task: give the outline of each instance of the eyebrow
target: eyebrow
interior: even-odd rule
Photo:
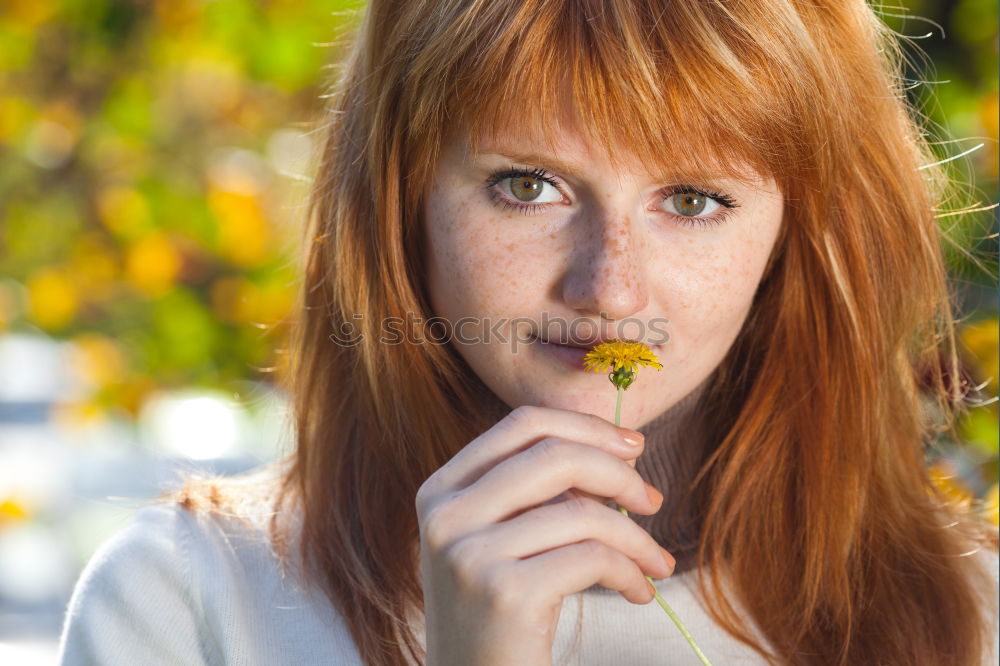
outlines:
[[[496,151],[489,152],[481,152],[476,155],[481,156],[496,155],[512,161],[541,167],[556,172],[574,175],[579,175],[584,170],[581,163],[565,161],[553,156],[533,153],[503,153]]]
[[[565,161],[552,155],[537,153],[518,153],[490,150],[477,153],[477,157],[496,155],[512,161],[540,167],[550,171],[574,176],[578,176],[585,170],[580,162]],[[698,184],[702,181],[730,181],[729,177],[721,173],[714,173],[698,176],[679,171],[657,174],[653,179],[654,181],[668,183],[680,180],[693,180],[699,182],[690,184]]]

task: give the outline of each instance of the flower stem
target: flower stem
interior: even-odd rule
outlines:
[[[707,657],[700,648],[677,614],[667,603],[656,588],[650,576],[644,576],[653,588],[654,592],[654,597],[660,606],[667,614],[687,641],[692,649],[703,665],[708,666],[712,666]],[[615,425],[620,427],[620,415],[623,389],[619,387],[617,393],[617,398],[615,416]],[[623,507],[619,507],[619,511],[628,518],[628,511]]]
[[[615,416],[615,422],[616,426],[620,426],[620,417],[622,398],[624,390],[620,386],[617,390],[617,396]]]
[[[668,615],[671,618],[701,662],[706,666],[711,666],[710,662],[695,641],[693,637],[682,622],[677,614],[667,603],[657,590],[655,594],[655,598],[659,605]],[[652,580],[650,576],[645,577],[653,585]]]

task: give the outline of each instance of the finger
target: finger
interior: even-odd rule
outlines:
[[[520,454],[508,458],[487,472],[472,485],[452,495],[451,500],[453,515],[465,516],[465,529],[473,530],[511,517],[524,509],[541,505],[571,487],[597,496],[612,499],[629,510],[645,514],[656,513],[659,501],[646,490],[647,485],[638,473],[624,461],[600,449],[560,438],[549,437]]]
[[[629,601],[636,604],[647,604],[655,597],[639,566],[624,554],[596,540],[589,539],[584,541],[559,548],[522,560],[515,568],[523,589],[543,590],[552,596],[544,601],[551,604],[596,584],[619,592]]]
[[[610,500],[598,496],[575,488],[571,488],[542,504],[542,506],[553,504],[577,498],[584,498],[591,499],[603,504],[607,504]],[[531,509],[524,509],[526,511]]]
[[[513,410],[494,426],[468,444],[434,474],[435,489],[439,492],[468,486],[501,461],[526,449],[545,437],[558,437],[579,442],[605,451],[625,460],[637,458],[642,453],[644,436],[636,431],[619,427],[597,416],[564,409],[534,406],[522,406]],[[626,436],[635,443],[626,442]]]
[[[649,575],[661,578],[671,576],[677,561],[636,523],[619,512],[589,499],[577,498],[557,504],[538,507],[519,516],[471,534],[460,540],[460,547],[470,549],[474,553],[490,553],[490,557],[498,557],[523,559],[566,545],[590,539],[597,540],[627,556]]]
[[[584,498],[593,500],[603,505],[607,506],[612,500],[590,493],[575,488],[571,488],[543,503],[542,506],[559,503],[576,498]],[[654,503],[658,504],[662,502],[664,496],[654,486],[644,481],[647,489],[647,494],[656,497]],[[635,468],[633,461],[626,461],[631,467]],[[535,507],[527,507],[521,512],[530,510]]]

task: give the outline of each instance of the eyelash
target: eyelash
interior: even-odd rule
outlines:
[[[505,179],[526,176],[540,180],[551,185],[561,192],[557,181],[545,170],[541,168],[528,169],[513,167],[492,174],[486,179],[485,187],[487,194],[494,203],[506,210],[514,210],[527,215],[538,212],[550,204],[521,203],[510,201],[494,187]],[[701,226],[712,226],[724,223],[739,205],[730,196],[708,189],[685,184],[678,184],[666,188],[659,193],[665,199],[680,193],[692,192],[715,200],[722,207],[712,217],[692,217],[666,213],[686,224]]]
[[[495,187],[498,183],[507,178],[513,178],[527,176],[543,181],[551,185],[561,192],[557,181],[545,170],[540,168],[528,169],[512,167],[506,170],[493,173],[486,179],[486,187],[487,193],[493,202],[507,210],[515,210],[527,214],[535,213],[546,207],[546,204],[518,203],[505,198]]]

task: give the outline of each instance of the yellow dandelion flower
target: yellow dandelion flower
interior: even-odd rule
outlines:
[[[27,520],[32,516],[28,506],[14,497],[9,496],[0,499],[0,527],[6,522],[14,523],[15,522],[23,522]]]
[[[595,346],[584,356],[583,364],[586,369],[598,372],[604,372],[610,370],[609,379],[613,385],[619,389],[615,421],[616,425],[620,425],[621,392],[633,383],[639,366],[652,367],[660,371],[663,367],[654,353],[644,344],[636,340],[622,339],[615,339]]]
[[[30,275],[26,283],[28,298],[28,317],[44,329],[57,330],[63,328],[72,322],[80,306],[80,293],[74,277],[67,270],[57,267],[45,267]]]
[[[623,367],[633,373],[641,366],[653,367],[659,370],[663,367],[654,353],[643,343],[633,340],[616,339],[598,345],[591,349],[584,357],[584,365],[586,369],[601,372],[618,370]]]

